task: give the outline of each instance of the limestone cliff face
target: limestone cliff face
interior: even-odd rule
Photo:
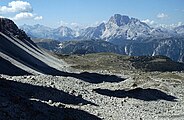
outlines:
[[[178,37],[174,37],[172,38],[156,39],[148,40],[150,41],[135,42],[129,43],[125,45],[124,44],[125,52],[126,54],[130,56],[138,56],[147,55],[152,56],[159,55],[163,55],[168,57],[175,61],[184,62],[184,38]]]

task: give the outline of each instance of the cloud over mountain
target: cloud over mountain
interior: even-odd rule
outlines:
[[[2,14],[2,18],[4,16],[8,16],[8,18],[15,20],[30,19],[36,20],[40,20],[44,18],[41,16],[39,16],[34,13],[33,12],[33,8],[31,4],[29,2],[21,1],[17,0],[19,1],[15,1],[9,2],[7,6],[0,6],[0,14]],[[9,15],[11,14],[10,13],[14,15],[13,17]]]
[[[159,13],[157,16],[157,18],[162,19],[167,18],[169,16],[167,14],[163,13]]]
[[[141,21],[143,22],[150,25],[154,25],[155,23],[155,21],[148,19],[143,20]]]
[[[8,6],[0,6],[0,13],[8,13],[23,12],[32,12],[33,10],[33,9],[30,3],[22,1],[13,1],[9,3],[8,2]]]

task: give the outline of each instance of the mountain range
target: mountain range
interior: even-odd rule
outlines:
[[[122,52],[119,54],[124,54],[132,56],[138,56],[147,55],[151,56],[158,55],[164,55],[169,57],[176,61],[184,62],[184,36],[183,38],[184,32],[184,26],[180,26],[172,29],[168,29],[161,27],[154,28],[145,23],[140,20],[135,18],[131,18],[125,15],[116,14],[109,18],[108,23],[102,23],[99,25],[94,27],[90,27],[83,29],[77,30],[77,31],[65,26],[62,26],[58,28],[54,29],[41,25],[36,25],[32,26],[24,25],[19,27],[26,32],[29,36],[35,39],[39,38],[48,39],[58,40],[60,42],[56,45],[58,46],[64,41],[75,40],[81,43],[81,39],[83,44],[84,48],[89,48],[88,40],[93,40],[93,43],[98,42],[99,46],[101,44],[100,41],[104,41],[112,43],[113,45],[117,45]],[[56,47],[53,51],[55,50],[59,51],[63,51],[63,48],[67,47]],[[111,48],[107,47],[108,50],[100,50],[101,52],[112,51]],[[75,50],[67,49],[71,53]],[[69,42],[70,44],[74,44],[73,42]],[[74,45],[79,45],[78,43]],[[98,52],[97,50],[93,52]],[[91,44],[90,46],[95,45]],[[119,51],[117,52],[114,53],[119,53]],[[76,47],[79,48],[80,51],[80,47]]]
[[[55,29],[51,28],[38,24],[37,24],[33,26],[27,25],[25,24],[22,26],[19,27],[26,32],[31,38],[44,38],[58,40],[62,41],[69,40],[75,38],[76,34],[75,35],[75,31],[70,28],[63,26],[60,27]]]
[[[161,27],[154,28],[145,23],[140,20],[135,18],[131,18],[128,16],[117,14],[115,14],[109,19],[107,23],[102,23],[99,25],[94,27],[90,27],[78,29],[73,29],[66,26],[61,26],[57,28],[53,28],[47,27],[43,25],[37,24],[32,26],[24,24],[25,25],[20,26],[20,29],[24,30],[30,37],[35,38],[40,38],[57,40],[61,41],[66,40],[81,39],[79,40],[88,39],[88,40],[95,39],[99,39],[107,41],[113,41],[118,39],[125,40],[138,40],[148,38],[156,38],[154,37],[161,38],[166,38],[180,35],[184,33],[184,25],[170,29],[168,29]]]

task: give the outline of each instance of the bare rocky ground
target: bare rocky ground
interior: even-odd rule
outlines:
[[[184,120],[184,73],[174,72],[140,72],[136,73],[129,71],[113,76],[108,74],[113,74],[106,71],[90,71],[81,73],[77,72],[81,74],[69,74],[66,76],[34,75],[22,76],[14,76],[0,75],[0,81],[0,119],[4,120],[15,119],[43,119],[76,120],[96,120],[100,119],[109,120]]]

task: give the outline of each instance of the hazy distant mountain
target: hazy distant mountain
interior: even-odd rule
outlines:
[[[130,18],[130,17],[125,15],[115,14],[109,19],[107,23],[102,23],[99,25],[94,27],[90,27],[83,29],[78,28],[77,30],[69,28],[70,27],[63,26],[56,28],[57,29],[47,27],[39,24],[33,26],[27,25],[20,26],[20,28],[26,32],[30,37],[35,38],[42,38],[49,39],[61,40],[85,39],[89,39],[87,40],[94,39],[99,39],[112,42],[128,40],[140,40],[150,38],[166,38],[175,36],[179,35],[176,33],[184,33],[184,26],[180,26],[172,30],[161,27],[155,28],[150,27],[150,26],[143,22],[142,22],[138,19],[134,18]]]
[[[70,28],[63,26],[60,27],[56,29],[54,29],[51,31],[53,35],[52,39],[61,41],[74,39],[76,35],[76,32]]]
[[[73,30],[67,27],[61,27],[56,29],[52,29],[44,26],[38,25],[32,26],[20,27],[28,34],[37,38],[46,38],[63,41],[70,40],[91,40],[93,41],[90,46],[96,47],[95,53],[97,50],[97,46],[102,49],[101,47],[103,43],[98,41],[104,41],[112,43],[119,46],[122,49],[121,54],[134,55],[138,56],[145,55],[165,55],[171,58],[176,61],[184,61],[184,54],[183,50],[184,46],[183,42],[184,38],[183,36],[184,32],[184,26],[180,26],[173,29],[169,29],[161,27],[154,28],[139,20],[135,18],[131,18],[128,16],[116,14],[109,19],[107,23],[102,23],[95,27],[89,27],[85,29],[78,29],[78,31]],[[72,48],[66,47],[69,51],[73,51],[70,49],[80,48],[82,43],[85,50],[90,48],[88,42],[83,41],[75,43],[76,48],[69,46]],[[107,48],[103,47],[103,51],[112,51],[112,48],[108,46],[105,47]],[[74,43],[70,42],[70,44],[74,44]]]
[[[53,28],[48,27],[41,25],[38,24],[33,26],[27,25],[26,24],[22,26],[19,27],[23,30],[31,37],[34,38],[39,38],[52,39],[61,41],[70,40],[74,38],[76,37],[74,36],[77,36],[75,31],[70,28],[63,26],[60,27],[55,29]]]
[[[27,25],[25,24],[22,26],[19,27],[26,32],[30,37],[35,38],[49,38],[53,36],[52,32],[50,32],[54,29],[38,24],[37,24],[33,26]]]
[[[148,25],[145,23],[135,18],[131,18],[127,16],[118,14],[116,14],[111,17],[107,23],[102,23],[99,25],[95,27],[89,27],[84,29],[80,29],[74,30],[68,27],[64,26],[59,27],[55,29],[51,28],[41,25],[38,24],[33,26],[25,25],[19,27],[26,32],[30,37],[35,38],[41,38],[58,40],[62,41],[69,40],[78,39],[82,40],[99,39],[112,42],[112,43],[116,43],[123,42],[126,40],[141,40],[149,38],[165,38],[172,37],[177,35],[177,32],[180,33],[182,32],[182,26],[175,29],[176,30],[170,30],[165,28],[159,27],[161,28],[153,28]]]
[[[85,29],[82,31],[81,32],[81,33],[78,38],[83,39],[90,39],[88,40],[93,39],[100,39],[105,29],[105,23],[101,23],[99,26],[95,27],[89,27]]]

